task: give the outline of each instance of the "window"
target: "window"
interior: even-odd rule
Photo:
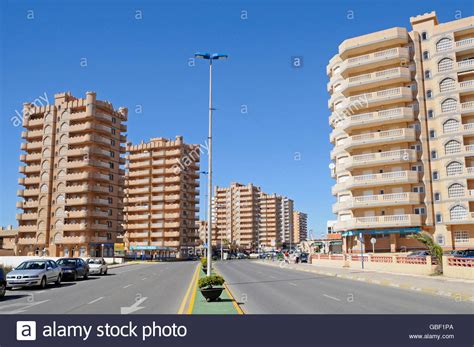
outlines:
[[[113,180],[114,179],[114,175],[113,174],[109,174],[109,180]]]
[[[112,221],[107,221],[107,226],[108,228],[112,228]]]
[[[115,156],[115,152],[114,151],[110,151],[110,157],[114,157]]]
[[[454,132],[458,131],[459,127],[459,123],[457,120],[453,119],[448,119],[443,125],[443,132],[446,133]]]
[[[444,245],[444,236],[440,234],[439,233],[436,237],[436,242],[440,245]]]
[[[429,58],[429,52],[428,51],[424,51],[423,54],[423,58],[424,60],[428,60]]]
[[[448,188],[448,196],[449,198],[458,197],[463,197],[465,193],[464,187],[461,184],[457,183],[452,183]]]
[[[423,171],[423,166],[421,165],[413,165],[411,168],[412,171],[421,172]]]
[[[430,99],[433,97],[433,94],[431,90],[427,90],[426,95],[427,98]]]
[[[112,170],[114,167],[114,163],[113,162],[109,162],[109,166]]]
[[[108,199],[108,203],[111,204],[113,203],[113,200],[110,196]]]
[[[455,243],[469,243],[469,235],[467,231],[455,231],[454,233],[454,237]]]
[[[430,79],[431,77],[431,71],[430,70],[426,70],[425,73],[425,79]]]
[[[427,32],[422,32],[421,35],[421,39],[424,41],[428,39],[428,35]]]
[[[112,209],[109,209],[108,212],[108,216],[112,216],[113,212]]]
[[[433,180],[437,180],[439,179],[439,175],[438,171],[433,171],[432,176],[433,176]]]
[[[438,52],[441,51],[448,50],[452,48],[452,40],[449,38],[443,38],[439,40],[436,45],[436,49]]]
[[[424,215],[425,213],[425,208],[423,207],[417,207],[419,208],[414,208],[414,214],[419,215]]]
[[[410,145],[410,147],[412,150],[416,150],[417,152],[421,152],[421,146],[420,144],[416,144],[414,145]]]
[[[433,139],[436,137],[436,133],[435,130],[430,130],[429,133],[430,138]]]
[[[109,184],[108,190],[109,188],[109,192],[113,192],[113,186],[110,186]]]
[[[115,128],[111,128],[111,132],[114,136],[116,133],[116,129]]]
[[[441,194],[439,192],[435,192],[434,195],[434,200],[436,201],[440,201],[441,199]]]
[[[113,139],[111,139],[110,142],[112,146],[115,146],[115,140]]]
[[[452,70],[453,66],[453,60],[449,58],[443,58],[445,59],[441,59],[438,63],[438,72],[442,72],[450,70]]]
[[[431,153],[431,158],[433,159],[437,159],[437,151],[436,150],[432,150]]]
[[[458,141],[454,140],[449,140],[445,145],[445,154],[447,155],[461,152],[461,145]]]
[[[424,187],[422,186],[416,186],[414,187],[413,188],[413,192],[418,193],[424,193]]]
[[[456,88],[456,84],[454,79],[450,78],[444,78],[439,84],[439,86],[440,92],[444,92],[448,91],[453,90]]]
[[[112,117],[112,123],[116,124],[114,123],[116,123],[116,118],[114,117]]]
[[[461,220],[465,219],[467,215],[467,211],[465,207],[460,205],[456,205],[450,209],[450,219],[453,220]]]
[[[442,215],[440,213],[436,213],[435,217],[436,221],[436,223],[441,223],[442,221]]]
[[[433,110],[428,110],[428,118],[433,118],[434,117],[434,113]]]
[[[447,176],[451,176],[460,175],[463,173],[463,165],[459,162],[454,161],[454,162],[449,163],[446,167],[446,170]]]

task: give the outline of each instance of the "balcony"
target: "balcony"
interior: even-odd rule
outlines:
[[[469,93],[473,92],[474,90],[474,80],[468,80],[466,81],[460,82],[458,83],[458,87],[460,94]]]
[[[144,161],[134,162],[129,162],[127,165],[128,168],[130,169],[143,168],[151,166],[150,161],[148,160]]]
[[[32,232],[36,232],[38,229],[36,225],[20,225],[18,228],[18,232],[25,232],[27,233]]]
[[[85,197],[81,198],[72,198],[66,199],[66,205],[69,206],[83,205],[87,205],[88,201],[89,200]]]
[[[68,218],[83,218],[87,217],[88,211],[89,210],[72,210],[70,211],[66,211],[65,213],[65,217]]]
[[[66,231],[82,231],[87,229],[87,224],[83,223],[64,223],[63,230]]]
[[[372,195],[358,196],[347,199],[347,200],[338,202],[333,205],[333,212],[336,213],[343,210],[362,208],[385,206],[411,205],[420,204],[422,201],[422,194],[418,193],[408,192],[402,193],[396,193],[388,194]]]
[[[125,229],[128,230],[145,229],[149,229],[149,224],[147,223],[134,223],[132,224],[126,224],[126,225]]]
[[[36,238],[34,237],[19,237],[17,243],[20,245],[33,245],[37,244]]]
[[[34,177],[19,178],[18,180],[18,184],[22,185],[39,184],[40,180],[39,176],[32,176]]]
[[[474,38],[468,38],[458,41],[456,41],[455,45],[455,49],[458,53],[459,52],[467,50],[474,50]]]
[[[133,232],[129,233],[129,238],[148,238],[149,234],[148,232]]]
[[[460,107],[461,109],[461,113],[464,114],[469,114],[474,113],[474,101],[469,101],[467,102],[461,103]]]
[[[30,201],[19,201],[16,203],[16,207],[19,208],[23,209],[32,208],[37,208],[38,206],[38,200],[34,200]]]
[[[414,171],[396,171],[394,172],[389,172],[383,173],[362,175],[356,176],[352,176],[342,182],[338,182],[337,184],[333,186],[332,191],[333,195],[336,195],[338,192],[355,188],[364,188],[368,187],[392,185],[407,184],[412,184],[420,182],[420,176],[418,172]]]
[[[406,67],[398,67],[385,70],[350,77],[343,82],[341,86],[341,93],[347,96],[351,93],[357,92],[366,89],[385,86],[396,83],[409,82],[411,81],[411,75],[410,70]]]
[[[91,226],[91,230],[98,230],[102,231],[109,230],[109,228],[107,224],[93,223]]]
[[[460,73],[469,71],[474,70],[474,59],[465,59],[467,60],[463,60],[456,63],[457,68],[457,72],[459,72]]]
[[[33,188],[35,189],[30,189],[18,190],[17,192],[17,196],[22,197],[27,197],[38,196],[39,194],[39,189],[37,188]]]
[[[351,156],[346,158],[344,162],[339,161],[336,167],[338,172],[344,171],[344,170],[357,167],[367,167],[379,165],[384,164],[392,164],[408,162],[415,162],[417,159],[417,154],[415,150],[410,150],[406,149],[404,150],[398,150],[383,152],[364,154]]]
[[[125,212],[140,211],[148,211],[149,207],[147,206],[126,206],[124,209]]]
[[[382,216],[360,217],[351,218],[347,220],[343,221],[337,221],[334,227],[334,231],[345,231],[353,229],[376,228],[398,227],[421,226],[422,224],[422,216],[413,214],[408,214],[404,215],[388,215]]]
[[[128,194],[145,194],[149,193],[149,187],[145,187],[141,188],[132,188],[125,189],[125,193]]]
[[[20,157],[20,161],[25,162],[29,162],[40,161],[41,159],[41,153],[33,153],[31,154],[21,154]]]
[[[474,224],[474,213],[472,212],[466,212],[466,214],[464,215],[460,215],[455,218],[450,218],[448,222],[446,224],[452,225],[453,224]]]
[[[148,176],[149,174],[149,170],[142,170],[138,171],[130,171],[128,174],[129,177],[133,177]]]
[[[164,241],[164,246],[167,247],[179,247],[180,243],[179,241]]]
[[[59,241],[58,243],[61,244],[65,244],[74,245],[79,244],[86,243],[86,237],[84,236],[63,236]]]
[[[16,219],[19,221],[29,221],[36,220],[38,216],[37,213],[20,213],[16,214]]]
[[[133,215],[128,214],[127,217],[128,221],[143,220],[148,220],[148,214],[139,214]]]
[[[411,89],[407,87],[398,87],[394,88],[386,89],[374,92],[355,95],[348,98],[348,103],[344,108],[353,108],[360,109],[366,107],[373,107],[385,105],[389,103],[409,102],[413,100],[413,97]]]

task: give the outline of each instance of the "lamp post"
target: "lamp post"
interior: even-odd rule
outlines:
[[[212,110],[213,112],[212,103],[212,64],[213,60],[227,59],[227,55],[215,53],[212,54],[208,53],[195,53],[195,58],[197,58],[209,60],[209,119],[208,142],[208,212],[208,227],[207,238],[208,242],[207,247],[207,276],[211,276],[212,252],[212,184]]]

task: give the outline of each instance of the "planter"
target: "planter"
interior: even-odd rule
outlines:
[[[207,267],[202,267],[202,271],[205,273],[207,273]]]
[[[220,296],[222,292],[225,289],[222,287],[209,287],[207,288],[201,288],[200,290],[202,294],[206,299],[208,302],[217,300]]]

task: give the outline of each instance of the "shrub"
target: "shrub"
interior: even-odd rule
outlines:
[[[200,261],[202,266],[204,267],[207,266],[207,257],[202,257]]]
[[[211,276],[200,278],[198,284],[199,288],[211,288],[214,286],[222,286],[225,282],[224,278],[220,276],[216,275],[211,275]]]

